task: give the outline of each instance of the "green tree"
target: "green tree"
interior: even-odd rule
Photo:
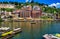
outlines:
[[[1,19],[1,14],[0,16],[0,28],[1,26],[1,22],[3,22],[2,17]]]
[[[15,6],[16,9],[21,9],[22,6],[17,6],[19,5]]]
[[[8,2],[3,2],[3,4],[8,4]]]
[[[4,21],[2,19],[0,14],[0,22]]]
[[[5,8],[1,8],[2,11],[5,11]]]
[[[11,12],[15,9],[8,8],[5,8],[5,11],[10,12]]]

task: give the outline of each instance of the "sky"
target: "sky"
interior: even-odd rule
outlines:
[[[58,8],[60,7],[60,0],[34,0],[34,2],[42,3],[50,5],[48,6],[50,7],[54,6]],[[32,1],[30,0],[0,0],[0,2],[5,1],[12,1],[15,2],[13,1],[22,2]]]

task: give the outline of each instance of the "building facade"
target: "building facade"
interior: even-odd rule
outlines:
[[[20,10],[16,10],[16,14],[18,14],[18,17],[27,18],[31,18],[29,17],[34,18],[38,18],[42,15],[42,11],[41,11],[40,7],[35,5],[35,7],[34,5],[32,9],[32,6],[28,5],[29,6],[23,6]]]
[[[13,4],[0,4],[0,8],[15,8],[15,5]]]

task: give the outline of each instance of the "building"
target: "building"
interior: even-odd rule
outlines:
[[[58,13],[55,15],[55,19],[60,19],[60,13]]]
[[[14,12],[10,12],[2,11],[1,15],[2,13],[2,17],[5,16],[8,18],[10,16],[14,17],[13,18],[13,19],[24,18],[25,19],[30,18],[28,19],[33,18],[39,18],[42,14],[42,12],[39,6],[36,5],[32,7],[33,6],[29,5],[27,6],[23,6],[21,9],[13,11]]]
[[[15,5],[13,4],[0,4],[0,8],[15,8]]]
[[[32,16],[34,18],[39,18],[42,14],[42,12],[39,6],[35,5],[34,7],[33,5]]]
[[[18,17],[27,18],[39,18],[41,16],[42,12],[39,6],[35,5],[34,7],[33,5],[33,9],[31,5],[27,5],[29,6],[23,6],[20,10],[16,10],[16,14],[18,14]]]

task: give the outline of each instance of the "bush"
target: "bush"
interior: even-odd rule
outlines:
[[[2,22],[3,21],[0,17],[0,22]]]
[[[49,16],[43,16],[40,18],[45,19],[49,18],[47,17]]]

